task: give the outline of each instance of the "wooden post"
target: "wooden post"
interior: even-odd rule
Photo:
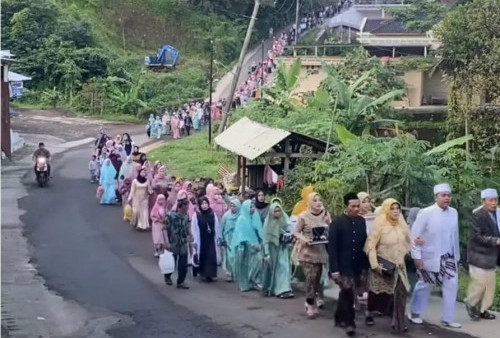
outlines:
[[[284,151],[286,156],[284,159],[284,169],[285,171],[289,170],[290,166],[290,160],[291,148],[288,139],[285,139],[285,147]]]
[[[236,182],[236,186],[239,187],[241,186],[241,156],[238,155],[237,160],[237,173]]]
[[[241,188],[240,188],[243,194],[245,193],[246,181],[246,158],[244,157],[242,157],[241,170]]]

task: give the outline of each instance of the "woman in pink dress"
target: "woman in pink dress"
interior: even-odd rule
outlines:
[[[179,139],[180,137],[180,121],[179,117],[175,114],[174,113],[171,119],[171,126],[173,135],[173,139]]]
[[[172,210],[174,210],[174,205],[175,207],[178,198],[178,194],[182,187],[182,183],[180,181],[176,181],[173,188],[170,192],[167,201],[166,205],[167,209],[167,212],[170,212]]]
[[[210,206],[219,219],[222,219],[222,217],[227,210],[227,207],[221,196],[221,192],[219,188],[216,187],[211,183],[207,185],[206,190],[206,197],[208,198]]]
[[[168,189],[169,184],[168,180],[166,176],[166,170],[164,166],[161,166],[158,170],[154,178],[151,182],[151,189],[152,193],[149,198],[150,212],[150,217],[152,221],[151,213],[157,198],[161,193],[165,198],[169,196]]]
[[[159,194],[153,207],[151,212],[152,224],[152,237],[155,250],[154,256],[157,257],[165,250],[165,241],[163,231],[165,221],[166,211],[166,199],[163,194]]]
[[[192,216],[196,213],[196,198],[192,188],[192,183],[189,181],[185,181],[182,186],[182,190],[186,191],[188,200],[189,202],[188,210],[188,214],[191,220]]]

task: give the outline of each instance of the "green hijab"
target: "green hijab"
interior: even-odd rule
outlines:
[[[224,214],[223,218],[229,221],[235,222],[238,218],[240,214],[241,206],[241,202],[236,198],[231,198],[229,204],[231,205],[229,206],[234,205],[236,209],[236,213],[233,213],[229,207],[229,210]]]
[[[264,224],[264,244],[272,243],[278,246],[281,234],[285,233],[288,225],[287,216],[284,211],[282,205],[277,201],[273,199],[273,202],[270,207],[269,211]],[[281,217],[278,219],[274,219],[274,212],[276,208],[280,209],[282,213]]]

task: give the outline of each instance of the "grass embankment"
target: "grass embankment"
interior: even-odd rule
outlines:
[[[458,299],[462,303],[465,297],[466,298],[467,293],[467,289],[470,281],[470,278],[467,272],[463,269],[460,270],[460,271]],[[494,303],[492,307],[492,310],[496,311],[500,311],[500,273],[496,273],[496,291]]]
[[[194,179],[202,177],[218,179],[217,171],[221,165],[232,171],[236,171],[237,160],[235,156],[223,150],[214,150],[208,143],[207,131],[202,131],[192,136],[170,142],[148,154],[148,158],[153,162],[158,160],[165,164],[172,175],[185,179]]]

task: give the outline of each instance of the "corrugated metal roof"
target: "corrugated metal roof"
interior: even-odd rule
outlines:
[[[250,160],[254,160],[290,135],[290,132],[283,130],[269,127],[253,121],[245,117],[243,117],[214,139],[218,145],[236,154],[244,157]]]

